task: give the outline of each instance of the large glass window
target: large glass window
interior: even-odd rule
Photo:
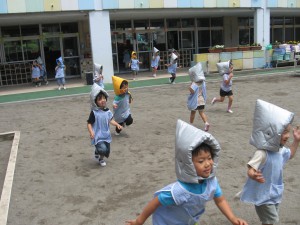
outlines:
[[[194,27],[195,26],[195,22],[194,18],[190,18],[188,19],[183,19],[181,20],[181,24],[182,28]]]
[[[208,18],[199,18],[201,19],[197,19],[197,27],[203,27],[201,28],[208,27],[206,28],[210,27],[210,19]]]
[[[42,27],[42,32],[48,34],[53,34],[60,33],[60,28],[59,24],[43,24]]]
[[[155,20],[150,20],[150,27],[148,28],[153,29],[164,29],[164,20],[162,19],[159,19]]]
[[[9,27],[1,27],[2,35],[2,37],[20,37],[20,31],[19,26],[11,26]]]
[[[78,24],[76,23],[62,23],[61,26],[61,32],[64,33],[78,33]]]
[[[21,45],[21,41],[8,41],[4,43],[5,56],[6,62],[23,61],[22,50]]]
[[[22,25],[21,28],[21,35],[24,36],[34,36],[39,35],[39,25]]]
[[[134,23],[134,28],[137,30],[146,30],[149,26],[149,21],[147,20],[135,20]]]
[[[253,22],[254,24],[254,19],[251,17],[240,17],[238,18],[239,34],[239,45],[251,45],[249,44],[253,43],[254,31],[253,26],[254,28]]]
[[[120,31],[131,30],[131,21],[116,21],[116,30]]]
[[[23,43],[22,47],[23,47],[24,56],[24,60],[32,60],[37,59],[40,55],[40,45],[39,40],[23,40],[22,43]]]
[[[167,19],[167,27],[170,28],[181,28],[181,26],[180,19]]]

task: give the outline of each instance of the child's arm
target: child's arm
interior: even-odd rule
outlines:
[[[94,133],[92,128],[92,124],[88,123],[87,126],[90,136],[91,139],[94,139]]]
[[[122,130],[123,127],[119,124],[113,119],[111,119],[110,124],[115,126],[120,130]]]
[[[229,75],[227,80],[225,80],[226,85],[228,85],[229,84],[231,79],[232,79],[233,75],[232,71]]]
[[[264,183],[265,181],[265,180],[262,174],[259,169],[261,165],[265,163],[266,159],[266,152],[263,150],[256,150],[253,156],[249,162],[247,163],[248,169],[247,173],[249,178],[250,178],[260,183]]]
[[[127,225],[140,225],[144,224],[144,223],[150,215],[152,215],[155,210],[161,205],[158,199],[158,197],[156,197],[150,201],[143,210],[141,214],[134,220],[128,220],[124,223]]]
[[[194,89],[191,88],[191,85],[189,88],[190,93],[193,94],[195,93]]]
[[[293,129],[293,135],[294,139],[292,145],[290,146],[291,154],[290,159],[293,158],[296,152],[299,145],[300,139],[300,128],[298,125],[297,127]]]
[[[227,218],[233,225],[247,225],[247,222],[242,219],[239,218],[234,215],[227,201],[224,196],[222,196],[214,198],[215,203],[219,209]]]

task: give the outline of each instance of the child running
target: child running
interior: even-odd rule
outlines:
[[[104,89],[104,81],[103,83],[104,78],[102,74],[103,68],[103,66],[99,64],[95,63],[94,64],[94,80],[93,78],[94,83],[95,83]]]
[[[57,81],[58,86],[58,90],[61,90],[61,86],[63,86],[63,89],[66,89],[65,82],[65,72],[66,68],[64,64],[63,63],[62,57],[58,57],[60,58],[56,59],[57,66],[55,68],[56,73],[55,77]]]
[[[131,60],[129,64],[130,67],[132,72],[133,78],[133,80],[135,80],[138,74],[139,68],[139,64],[142,64],[142,62],[140,62],[137,58],[136,52],[134,50],[131,55]]]
[[[206,100],[206,86],[204,72],[203,72],[201,63],[199,62],[193,67],[189,69],[189,73],[192,83],[189,88],[190,94],[188,97],[187,104],[189,110],[191,111],[190,116],[190,123],[193,124],[197,110],[199,114],[205,125],[204,131],[208,131],[210,125],[209,125],[207,117],[204,112]]]
[[[222,192],[217,179],[215,175],[218,161],[219,153],[221,149],[219,144],[213,136],[178,119],[176,130],[175,159],[175,168],[178,181],[168,185],[155,193],[153,198],[147,205],[139,216],[135,220],[126,220],[126,225],[140,225],[144,224],[148,217],[152,214],[152,221],[153,225],[194,225],[199,224],[199,220],[201,216],[205,211],[205,206],[207,202],[213,200],[220,210],[228,219],[233,225],[248,225],[245,221],[235,216],[232,211]]]
[[[175,84],[176,74],[177,68],[180,68],[177,65],[178,56],[174,53],[171,53],[170,59],[170,63],[164,65],[168,67],[168,73],[172,74],[171,75],[170,79],[169,77],[169,81],[171,84]]]
[[[41,86],[41,82],[39,78],[40,78],[40,68],[37,62],[37,60],[34,60],[32,66],[32,81],[35,86],[36,87]]]
[[[110,154],[110,144],[112,140],[110,129],[110,123],[120,129],[121,131],[122,127],[117,122],[113,120],[113,114],[106,106],[108,94],[103,88],[96,84],[93,84],[92,89],[90,95],[91,107],[91,111],[87,123],[88,132],[89,132],[92,143],[95,147],[95,159],[99,160],[100,166],[106,166],[106,161],[105,163],[104,157],[108,158]]]
[[[117,123],[123,127],[131,125],[133,123],[133,119],[131,115],[130,106],[132,99],[131,93],[128,90],[128,81],[122,78],[113,75],[112,79],[113,87],[114,87],[114,91],[116,95],[113,102],[113,106],[114,118]],[[120,135],[121,129],[118,128],[120,127],[116,127],[116,130],[115,135]]]
[[[248,163],[248,178],[242,192],[241,200],[245,202],[254,204],[256,212],[260,220],[263,225],[272,225],[279,222],[279,206],[282,200],[284,188],[283,175],[283,170],[287,161],[293,158],[299,145],[300,139],[300,130],[299,126],[293,129],[293,141],[289,148],[285,146],[290,136],[291,128],[292,130],[291,124],[294,118],[294,114],[284,109],[264,101],[257,99],[256,104],[253,122],[253,131],[249,142],[257,149],[252,158]]]
[[[159,51],[158,49],[154,47],[153,52],[154,52],[154,56],[153,54],[151,62],[152,72],[152,76],[155,77],[157,76],[157,71],[160,61]]]
[[[228,103],[227,112],[229,113],[233,113],[232,109],[231,109],[233,101],[232,83],[233,73],[233,65],[231,60],[227,62],[225,62],[217,63],[217,68],[218,66],[219,74],[223,77],[220,89],[220,98],[218,98],[214,97],[211,103],[213,105],[217,102],[223,102],[225,98],[225,96],[228,96],[229,101]]]

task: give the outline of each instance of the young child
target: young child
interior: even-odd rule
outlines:
[[[139,68],[139,64],[142,64],[142,62],[139,62],[139,60],[137,58],[136,52],[133,51],[131,55],[131,60],[129,64],[130,67],[132,71],[133,79],[134,80],[135,80],[137,75],[138,75]]]
[[[194,121],[195,116],[197,111],[198,111],[200,116],[204,122],[205,126],[204,130],[207,131],[209,130],[209,125],[207,117],[204,112],[205,105],[206,101],[206,86],[204,72],[203,72],[201,63],[199,62],[193,67],[189,69],[189,73],[192,83],[189,88],[190,94],[188,97],[187,104],[189,110],[191,111],[190,116],[190,123],[192,124]]]
[[[92,143],[95,147],[95,158],[99,160],[99,164],[102,166],[106,166],[106,161],[105,163],[104,157],[109,157],[110,151],[110,144],[112,140],[110,130],[110,123],[120,129],[121,131],[122,127],[117,122],[113,120],[113,114],[106,106],[108,94],[103,88],[96,84],[93,84],[92,89],[90,95],[91,107],[91,111],[87,123],[88,132],[89,132]]]
[[[103,67],[102,65],[95,63],[94,64],[94,80],[93,78],[94,83],[95,83],[104,89],[104,84],[103,79],[104,81],[104,76],[102,75]]]
[[[55,78],[57,79],[58,89],[59,90],[61,90],[61,86],[63,86],[63,89],[66,89],[65,84],[65,72],[66,68],[64,64],[63,63],[62,57],[58,57],[60,58],[56,59],[57,66],[55,68],[56,73]]]
[[[154,56],[153,54],[151,62],[152,72],[152,76],[155,77],[156,77],[157,70],[159,65],[160,60],[159,51],[158,49],[154,47],[153,52],[154,52]]]
[[[48,85],[49,84],[47,78],[47,73],[46,68],[41,58],[42,57],[38,57],[37,62],[40,69],[40,78],[41,82],[42,82],[46,85]]]
[[[37,60],[34,60],[32,66],[32,81],[35,86],[36,87],[41,86],[41,82],[39,78],[40,76],[40,68],[37,62]]]
[[[278,212],[284,189],[283,178],[283,169],[288,160],[294,157],[300,142],[300,127],[293,129],[293,142],[289,148],[285,146],[290,136],[291,126],[294,116],[294,114],[284,109],[264,101],[257,99],[256,104],[253,122],[253,130],[250,140],[250,144],[257,148],[252,158],[248,163],[248,178],[242,192],[241,200],[245,202],[254,204],[256,212],[262,224],[266,224],[271,225],[280,221]]]
[[[228,96],[229,101],[228,103],[227,112],[229,113],[233,113],[232,109],[231,109],[233,101],[232,83],[233,73],[233,65],[231,60],[227,62],[225,62],[217,63],[217,68],[218,66],[219,73],[223,78],[220,89],[220,98],[218,98],[214,97],[211,103],[213,106],[215,103],[216,102],[223,102],[225,98],[225,96]]]
[[[112,76],[112,81],[114,89],[115,95],[116,95],[113,102],[113,106],[114,118],[117,123],[123,127],[131,125],[133,123],[133,119],[131,115],[130,109],[130,105],[132,101],[132,97],[130,92],[128,90],[128,81],[122,78],[116,76]],[[121,131],[117,126],[116,129],[115,135],[119,135]]]
[[[168,73],[172,74],[171,75],[170,79],[169,77],[169,81],[171,84],[175,84],[176,75],[176,71],[178,67],[179,68],[177,65],[177,61],[178,57],[175,53],[172,53],[170,57],[170,63],[164,65],[168,67]]]
[[[223,194],[215,175],[218,161],[219,153],[221,149],[219,144],[213,136],[178,119],[176,129],[175,158],[175,168],[178,181],[168,185],[155,193],[153,198],[147,205],[139,216],[134,220],[130,220],[126,221],[126,225],[142,225],[149,216],[153,214],[152,219],[153,225],[171,225],[175,224],[194,225],[199,224],[199,220],[205,209],[206,202],[213,200],[220,210],[228,219],[233,225],[247,225],[245,221],[236,217],[233,213]]]

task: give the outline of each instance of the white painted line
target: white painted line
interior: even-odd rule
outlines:
[[[20,139],[20,131],[15,131],[15,132],[1,133],[0,135],[5,135],[12,134],[14,133],[14,137],[13,141],[10,155],[8,163],[7,168],[6,174],[4,182],[0,201],[0,223],[1,225],[5,225],[7,224],[7,220],[9,208],[11,193],[15,167],[18,149],[18,147]]]

